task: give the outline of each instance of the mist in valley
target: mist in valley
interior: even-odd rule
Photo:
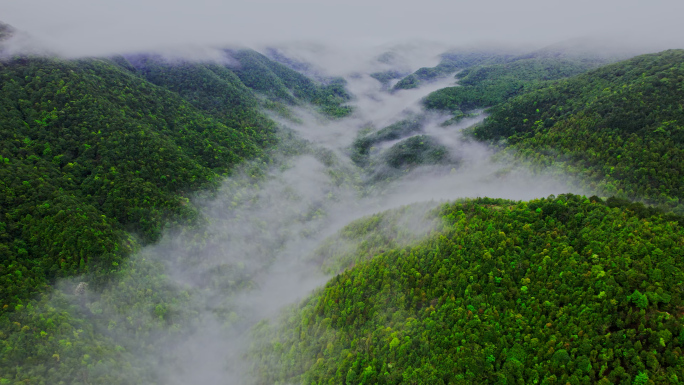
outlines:
[[[97,330],[128,351],[130,361],[150,372],[149,381],[166,384],[244,384],[253,381],[248,356],[253,326],[265,320],[276,323],[281,311],[298,303],[346,266],[321,260],[320,248],[332,244],[344,251],[355,249],[357,240],[342,239],[338,232],[354,221],[389,210],[399,210],[399,219],[386,225],[386,233],[399,246],[424,238],[441,225],[431,211],[443,203],[463,198],[488,197],[526,200],[564,193],[591,194],[554,170],[532,171],[506,160],[492,158],[496,150],[465,135],[468,128],[483,121],[487,111],[479,111],[455,124],[443,125],[452,116],[424,110],[420,102],[428,93],[456,84],[453,73],[414,89],[391,91],[369,75],[389,70],[404,74],[439,64],[439,55],[456,47],[483,47],[517,53],[578,36],[598,35],[612,42],[638,16],[644,19],[635,38],[621,41],[619,50],[646,52],[681,45],[676,33],[652,29],[648,15],[665,7],[684,10],[679,2],[662,2],[663,7],[611,1],[599,4],[584,2],[565,7],[531,0],[524,4],[464,5],[457,10],[434,0],[421,5],[421,10],[407,12],[417,4],[368,4],[355,1],[324,6],[305,1],[288,4],[270,1],[244,2],[239,6],[203,1],[199,4],[148,1],[140,4],[127,1],[101,6],[79,0],[59,3],[31,0],[22,4],[5,2],[0,7],[0,18],[27,33],[19,33],[4,45],[9,54],[50,52],[69,57],[153,51],[170,58],[231,63],[220,47],[250,46],[265,52],[274,46],[285,57],[308,65],[306,74],[318,78],[343,77],[352,96],[353,115],[333,121],[306,107],[293,108],[293,117],[267,112],[278,125],[281,138],[268,163],[259,160],[243,163],[216,191],[196,193],[191,204],[198,209],[200,226],[170,228],[158,243],[144,247],[131,258],[115,285],[99,293],[71,295],[79,282],[78,278],[57,283],[69,300],[96,319]],[[396,168],[387,164],[385,154],[396,145],[419,134],[433,138],[448,154],[441,163]],[[412,134],[373,145],[368,164],[360,165],[352,159],[355,141],[395,123],[419,117],[421,127]],[[657,22],[668,30],[682,29],[673,12],[664,12],[673,23]],[[126,295],[132,287],[146,296],[134,297]],[[597,11],[587,17],[583,7],[595,7]],[[30,7],[44,9],[38,16],[27,11]],[[121,311],[137,303],[135,314]],[[141,332],[140,324],[154,325]],[[349,28],[352,19],[360,28]],[[562,20],[550,16],[562,12]]]
[[[202,225],[190,228],[178,227],[167,231],[160,242],[143,248],[130,261],[118,283],[101,294],[90,293],[83,311],[106,315],[107,321],[100,328],[134,357],[133,361],[154,373],[153,377],[166,384],[202,383],[207,384],[243,384],[251,382],[250,363],[245,355],[251,343],[250,329],[262,320],[277,320],[279,312],[303,299],[325,283],[333,274],[350,265],[321,259],[320,248],[331,243],[342,253],[353,250],[362,239],[341,239],[337,232],[353,221],[388,210],[401,209],[398,220],[381,224],[387,236],[398,246],[419,240],[441,224],[429,212],[440,204],[457,199],[487,196],[523,200],[568,192],[583,193],[568,179],[529,170],[492,160],[494,149],[464,136],[463,129],[480,122],[485,116],[484,112],[447,127],[440,125],[451,116],[424,112],[419,101],[433,90],[456,84],[452,75],[416,89],[389,92],[367,73],[373,68],[361,68],[347,77],[349,90],[354,94],[352,116],[331,121],[306,108],[294,109],[294,118],[287,119],[274,114],[281,131],[281,143],[268,164],[258,161],[246,162],[214,192],[198,193],[191,203],[199,209]],[[383,162],[383,155],[395,142],[380,143],[373,148],[374,160],[362,168],[350,159],[355,139],[416,115],[421,119],[420,130],[399,139],[404,140],[416,135],[429,135],[450,152],[443,163],[395,169]],[[136,291],[149,294],[131,299],[119,290],[122,286],[137,287]],[[136,325],[157,325],[143,333]],[[148,271],[155,271],[161,278],[150,280]],[[139,308],[135,315],[121,309]],[[380,173],[388,178],[372,178]]]

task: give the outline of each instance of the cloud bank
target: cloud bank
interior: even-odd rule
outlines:
[[[657,0],[646,2],[637,0],[565,1],[525,0],[513,2],[500,0],[466,1],[427,0],[419,2],[378,0],[372,1],[350,0],[311,1],[247,0],[224,1],[216,0],[181,1],[177,0],[123,0],[112,2],[85,0],[5,0],[0,3],[0,19],[26,32],[41,42],[44,47],[67,56],[102,55],[175,46],[279,43],[297,41],[315,41],[356,46],[373,46],[408,40],[429,40],[452,44],[476,43],[486,41],[543,45],[570,38],[585,36],[605,36],[629,46],[644,45],[657,49],[681,47],[684,29],[679,16],[684,13],[684,3],[677,0]]]

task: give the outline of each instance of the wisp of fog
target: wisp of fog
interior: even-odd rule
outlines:
[[[455,46],[500,42],[514,53],[519,46],[539,47],[563,39],[591,36],[591,51],[614,50],[637,53],[684,47],[684,24],[679,21],[684,2],[669,0],[651,2],[619,1],[559,3],[538,0],[458,3],[430,0],[420,3],[351,0],[326,2],[269,0],[226,2],[203,0],[197,2],[120,0],[116,2],[23,0],[0,2],[0,19],[19,29],[2,47],[3,54],[48,53],[69,58],[153,51],[166,58],[200,61],[227,61],[223,47],[251,46],[265,53],[275,40],[281,55],[308,64],[308,75],[321,78],[338,75],[346,80],[355,113],[343,119],[330,120],[305,107],[293,110],[295,118],[271,115],[280,127],[281,143],[266,163],[256,159],[240,166],[215,191],[198,193],[191,203],[199,212],[197,225],[168,229],[158,243],[144,247],[130,258],[116,282],[99,293],[84,291],[77,279],[58,282],[63,293],[79,292],[67,297],[97,322],[95,332],[107,336],[146,375],[131,374],[131,379],[147,378],[149,383],[227,385],[253,383],[247,351],[251,343],[250,331],[262,321],[277,322],[279,313],[312,293],[345,266],[320,259],[319,249],[326,244],[343,250],[354,250],[354,241],[340,239],[338,232],[350,223],[376,213],[412,205],[402,212],[401,225],[410,230],[411,237],[395,235],[398,246],[426,237],[440,223],[428,213],[443,202],[483,196],[524,200],[568,192],[585,193],[556,171],[538,172],[493,159],[494,149],[468,138],[463,131],[486,117],[482,110],[454,125],[442,125],[450,116],[424,111],[419,101],[431,92],[457,83],[451,75],[409,90],[390,91],[369,74],[390,69],[406,75],[420,67],[437,65],[440,54]],[[448,162],[397,169],[383,163],[383,154],[411,136],[427,135],[448,151]],[[376,144],[371,150],[372,163],[360,167],[351,158],[355,140],[399,121],[420,117],[420,130],[402,138]],[[377,60],[382,53],[391,53],[392,60]],[[105,362],[96,364],[93,370],[107,370]]]
[[[131,353],[164,384],[242,384],[251,383],[245,353],[250,343],[249,330],[263,319],[275,319],[278,312],[304,298],[330,278],[321,269],[322,262],[310,257],[323,243],[352,221],[387,210],[422,202],[415,210],[405,210],[402,222],[409,225],[413,240],[429,234],[436,220],[425,219],[428,211],[446,200],[486,196],[524,200],[572,191],[581,193],[569,181],[492,161],[493,149],[465,138],[461,130],[484,119],[483,113],[444,128],[441,123],[450,117],[423,111],[419,100],[433,90],[456,84],[452,75],[416,89],[389,92],[368,73],[377,67],[361,66],[347,74],[348,87],[354,95],[352,117],[328,121],[310,110],[298,109],[294,120],[273,116],[281,127],[283,150],[275,154],[271,165],[248,162],[225,180],[218,191],[195,198],[192,203],[201,210],[202,226],[169,230],[159,243],[144,248],[131,259],[128,271],[139,272],[149,263],[164,271],[163,282],[156,282],[143,290],[153,293],[160,287],[169,288],[185,302],[170,311],[183,314],[172,328],[162,325],[154,332],[141,335],[135,330],[111,336]],[[407,168],[389,180],[375,185],[366,177],[375,171],[356,166],[350,159],[350,149],[356,137],[418,114],[424,116],[421,132],[437,139],[458,161],[454,163]],[[86,306],[101,309],[112,317],[110,323],[131,323],[131,317],[150,317],[119,312],[117,301],[93,298]],[[119,285],[148,285],[133,275],[120,280]],[[102,298],[114,298],[117,287],[111,287]],[[163,313],[168,310],[158,304],[154,312]],[[155,301],[152,295],[135,301]],[[434,57],[427,56],[425,64],[434,63]],[[262,170],[263,176],[255,177],[255,170]]]

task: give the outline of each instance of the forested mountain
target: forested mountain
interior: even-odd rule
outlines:
[[[524,163],[542,167],[554,164],[583,181],[590,191],[664,204],[660,210],[623,199],[565,195],[527,202],[513,202],[486,198],[446,205],[439,212],[447,227],[424,241],[405,247],[375,245],[370,253],[365,247],[340,258],[357,263],[331,280],[326,287],[283,316],[282,323],[272,327],[266,322],[254,332],[259,336],[251,352],[261,383],[421,383],[662,384],[680,383],[684,364],[680,354],[684,340],[681,318],[682,253],[683,219],[667,211],[681,212],[679,184],[679,129],[682,111],[684,51],[669,51],[635,58],[586,72],[599,63],[592,60],[558,60],[543,52],[492,65],[475,66],[462,72],[462,86],[439,91],[426,98],[426,106],[453,111],[491,106],[491,116],[471,131],[475,137],[496,143]],[[356,140],[354,157],[362,165],[374,144],[420,132],[420,121],[406,120]],[[352,226],[367,229],[363,239],[379,239],[370,220]],[[344,268],[350,264],[326,262]]]
[[[453,74],[454,72],[475,66],[489,64],[497,64],[506,62],[515,56],[505,50],[486,50],[475,48],[454,50],[440,55],[440,63],[434,67],[423,67],[404,77],[394,85],[393,90],[417,88],[422,84]],[[386,82],[392,79],[401,77],[401,75],[395,72],[389,71],[387,72],[374,74],[376,79],[382,82]]]
[[[193,217],[193,211],[183,194],[189,191],[210,186],[218,176],[225,174],[242,158],[259,156],[263,147],[274,141],[273,125],[257,111],[256,99],[250,95],[242,99],[247,106],[235,114],[219,118],[203,113],[171,91],[154,85],[108,61],[98,59],[69,62],[55,59],[21,58],[0,64],[2,87],[0,91],[0,156],[4,159],[0,168],[1,252],[3,256],[2,291],[3,312],[13,309],[55,277],[86,273],[105,276],[128,252],[124,229],[147,241],[156,240],[165,221]]]
[[[142,244],[158,241],[164,227],[197,225],[203,222],[189,198],[196,191],[216,188],[236,165],[248,159],[257,164],[269,162],[268,152],[277,142],[274,123],[260,111],[264,107],[281,109],[287,106],[311,104],[327,115],[339,117],[351,112],[340,103],[351,99],[340,80],[323,86],[253,51],[229,51],[229,64],[192,62],[152,55],[133,55],[77,60],[19,56],[0,62],[0,341],[0,380],[60,383],[99,381],[103,383],[126,383],[153,382],[151,362],[141,363],[102,330],[97,317],[101,310],[70,306],[59,290],[52,299],[50,285],[58,279],[80,275],[81,286],[67,290],[93,293],[115,304],[108,316],[113,319],[140,306],[152,307],[152,313],[142,311],[140,317],[165,315],[169,303],[182,303],[184,295],[168,285],[159,266],[139,262],[133,269],[128,257]],[[144,271],[146,283],[155,289],[156,297],[144,299],[133,289],[128,298],[137,300],[127,305],[121,291],[103,292],[110,282],[133,278]],[[113,366],[90,380],[79,377],[82,356],[92,356]],[[191,323],[190,313],[177,314],[174,321]],[[87,339],[69,337],[86,329]],[[122,369],[132,371],[125,376],[111,377]],[[143,325],[146,331],[159,326],[153,322]],[[135,326],[122,324],[117,330],[122,331]]]
[[[369,161],[371,147],[384,142],[395,141],[420,132],[425,119],[423,117],[415,116],[390,125],[370,134],[362,136],[356,139],[353,145],[353,152],[351,158],[358,165],[365,166]]]
[[[367,176],[367,184],[390,181],[417,167],[426,165],[447,164],[454,166],[459,163],[458,154],[454,154],[436,138],[425,132],[425,125],[429,122],[425,115],[415,115],[402,120],[376,131],[360,135],[353,143],[350,150],[351,154],[351,160],[364,171]]]
[[[372,73],[371,72],[370,76],[380,82],[383,86],[388,88],[391,81],[395,79],[402,79],[405,75],[404,73],[394,70],[388,70],[384,71]]]
[[[661,53],[646,55],[603,67],[569,79],[554,83],[510,100],[491,109],[491,115],[482,126],[476,128],[473,133],[482,140],[503,141],[520,159],[527,159],[538,165],[558,165],[566,172],[580,177],[592,189],[603,194],[638,199],[654,204],[662,204],[682,212],[680,201],[684,193],[684,182],[682,178],[684,141],[682,128],[684,124],[684,50],[672,50]]]
[[[525,54],[479,49],[445,52],[438,67],[406,70],[387,61],[387,71],[367,74],[385,85],[354,98],[345,88],[346,79],[305,76],[310,66],[284,57],[279,51],[219,50],[222,60],[200,62],[146,53],[74,60],[18,54],[0,60],[0,384],[151,384],[222,383],[227,366],[240,366],[249,329],[254,325],[249,357],[256,382],[264,384],[519,384],[675,384],[684,381],[682,298],[684,255],[682,152],[684,50],[648,55],[601,67],[616,58],[551,47]],[[491,198],[462,199],[449,203],[424,202],[376,213],[405,203],[400,190],[429,165],[430,178],[454,178],[469,160],[457,152],[473,144],[453,123],[489,107],[487,120],[465,131],[525,167],[577,177],[592,197],[567,194],[523,202]],[[277,322],[258,305],[278,301],[288,287],[266,281],[275,263],[336,275]],[[456,73],[460,84],[428,95],[417,113],[415,101],[429,92],[421,85]],[[293,118],[302,106],[315,119],[290,119],[303,135],[269,119],[267,112]],[[254,306],[246,299],[266,283],[272,286]],[[497,180],[514,167],[507,164],[481,177]],[[488,158],[495,151],[478,142],[471,155]],[[321,137],[333,132],[322,141],[301,139],[312,130]],[[11,27],[0,24],[0,41],[14,32]],[[369,101],[370,108],[353,109],[353,103]],[[348,82],[368,80],[354,73]],[[205,191],[203,203],[190,198]],[[203,350],[212,343],[226,349]],[[347,223],[371,212],[375,215]]]
[[[9,312],[42,290],[54,278],[86,273],[97,283],[120,263],[131,249],[130,233],[147,242],[157,239],[165,222],[192,221],[196,214],[185,195],[200,188],[210,188],[236,164],[245,159],[263,156],[264,149],[275,143],[274,124],[261,113],[258,96],[230,68],[217,64],[169,63],[160,58],[142,57],[75,60],[22,57],[0,62],[0,192],[1,312]],[[288,85],[295,95],[289,95],[288,103],[313,102],[338,115],[344,109],[339,103],[349,98],[342,85],[321,86],[277,63],[270,64],[280,72],[270,80]],[[340,95],[323,100],[315,99],[335,90]],[[244,62],[239,73],[242,77],[251,64]],[[259,54],[242,52],[247,56]]]
[[[262,384],[308,383],[325,384],[471,384],[494,383],[585,384],[616,384],[679,383],[684,364],[681,353],[684,342],[684,331],[680,315],[683,298],[679,289],[684,279],[681,218],[617,200],[564,195],[526,202],[514,202],[487,198],[444,205],[438,212],[445,222],[445,229],[410,247],[388,248],[369,260],[364,249],[350,260],[365,261],[340,274],[284,318],[281,326],[272,329],[266,322],[255,331],[260,336],[252,351]],[[372,239],[374,217],[358,223],[353,227],[367,229],[363,236]]]
[[[459,68],[457,64],[448,59],[443,59],[436,67],[423,67],[411,74],[401,79],[393,88],[393,90],[418,88],[421,83],[432,81],[439,78],[447,76],[453,73]]]
[[[344,88],[345,82],[342,78],[331,79],[327,85],[320,85],[298,72],[292,70],[282,64],[273,61],[259,53],[251,50],[231,51],[232,56],[239,61],[240,65],[233,70],[246,85],[275,99],[293,104],[303,101],[308,102],[321,107],[324,113],[334,117],[344,117],[352,111],[349,106],[341,106],[342,103],[349,101],[351,97]]]
[[[424,100],[426,108],[450,112],[457,116],[474,109],[487,108],[502,103],[510,98],[544,86],[550,81],[574,76],[603,65],[625,59],[631,56],[623,50],[594,47],[587,41],[570,41],[550,46],[524,54],[508,52],[503,50],[453,52],[442,55],[442,65],[448,63],[455,68],[460,70],[456,75],[459,86],[444,88],[434,92]]]
[[[445,88],[434,92],[425,99],[425,106],[430,109],[446,111],[458,115],[465,111],[494,106],[518,94],[527,92],[541,86],[547,81],[568,77],[579,74],[597,66],[596,62],[591,61],[587,62],[573,59],[523,56],[498,64],[486,64],[470,67],[459,72],[456,76],[459,81],[459,86]]]

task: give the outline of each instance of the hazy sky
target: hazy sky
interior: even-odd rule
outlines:
[[[416,1],[388,0],[191,0],[0,0],[0,20],[27,32],[59,51],[72,54],[97,54],[180,44],[258,43],[308,40],[360,44],[377,44],[412,39],[432,39],[452,43],[488,41],[552,43],[569,38],[588,35],[604,35],[608,32],[630,39],[640,38],[667,47],[683,46],[684,26],[680,19],[684,11],[684,0],[584,0],[566,1],[544,0],[473,0],[469,1],[427,0]]]

